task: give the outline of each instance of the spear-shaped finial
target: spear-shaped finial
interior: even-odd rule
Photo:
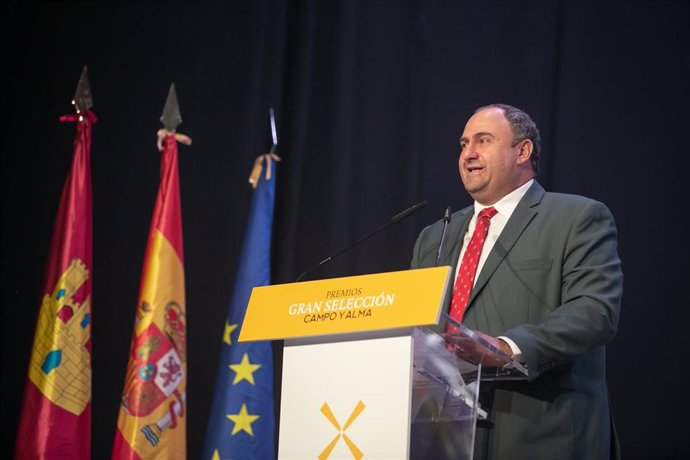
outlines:
[[[93,107],[93,99],[91,91],[90,82],[88,76],[87,66],[84,67],[80,77],[75,94],[71,103],[75,106],[77,113],[79,113],[87,111]]]
[[[270,123],[271,131],[272,145],[268,153],[275,153],[278,143],[277,131],[276,126],[274,108],[269,108]]]
[[[176,140],[186,145],[191,145],[192,141],[188,136],[176,132],[177,126],[182,123],[180,111],[174,83],[172,83],[170,88],[160,120],[164,124],[164,129],[160,129],[157,134],[157,144],[159,151],[163,151],[163,140],[166,135],[174,135]]]
[[[170,87],[170,88],[160,120],[163,124],[166,130],[170,132],[174,132],[178,125],[182,123],[182,120],[179,108],[178,100],[175,89],[175,85],[173,82]]]
[[[275,153],[278,145],[278,140],[274,110],[271,106],[269,110],[271,137],[272,144],[269,152],[258,156],[255,160],[248,182],[249,182],[255,190],[258,185],[263,166],[264,160],[266,163],[266,180],[270,180],[272,175],[272,161],[281,161],[281,158]]]

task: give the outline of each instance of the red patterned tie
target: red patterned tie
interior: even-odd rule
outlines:
[[[490,207],[484,209],[479,213],[475,229],[463,256],[454,288],[452,301],[449,315],[460,323],[465,311],[474,282],[478,264],[483,245],[488,233],[491,218],[497,213],[496,208]],[[446,327],[448,332],[456,330],[455,326],[449,325]]]

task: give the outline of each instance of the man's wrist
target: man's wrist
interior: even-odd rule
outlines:
[[[520,360],[522,356],[521,351],[517,344],[509,338],[505,336],[499,336],[498,339],[501,346],[502,351],[503,351],[509,356],[516,361]]]
[[[501,338],[499,338],[499,343],[501,351],[507,355],[511,357],[512,357],[514,353],[513,352],[510,346],[506,341]]]

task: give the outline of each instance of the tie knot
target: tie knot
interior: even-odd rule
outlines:
[[[481,211],[480,212],[478,216],[479,219],[486,218],[490,219],[496,215],[498,211],[493,207],[489,207],[487,208],[486,208]]]

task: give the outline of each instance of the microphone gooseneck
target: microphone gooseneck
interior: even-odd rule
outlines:
[[[440,265],[441,252],[443,247],[447,229],[447,227],[451,220],[451,214],[452,210],[450,206],[447,206],[444,213],[443,219],[443,227],[439,245],[437,255],[436,262],[436,266]]]
[[[334,259],[340,255],[346,252],[382,231],[390,226],[398,223],[424,207],[427,203],[427,201],[423,201],[397,214],[391,218],[389,222],[372,232],[335,254],[324,259],[320,262],[302,273],[296,280],[296,282],[300,281],[304,276],[326,263]]]

